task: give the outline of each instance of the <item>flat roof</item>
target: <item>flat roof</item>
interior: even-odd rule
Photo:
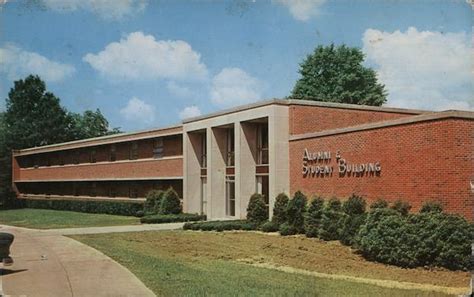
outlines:
[[[181,124],[166,127],[149,129],[140,131],[123,133],[60,143],[18,150],[13,152],[15,156],[19,156],[78,148],[130,141],[151,138],[161,136],[177,135],[182,133],[183,128],[183,124],[190,123],[224,115],[238,112],[270,105],[282,105],[289,106],[293,105],[343,109],[406,114],[417,115],[429,113],[439,113],[430,111],[422,110],[385,107],[339,103],[294,99],[277,99],[275,98],[222,110],[204,115],[183,120]]]

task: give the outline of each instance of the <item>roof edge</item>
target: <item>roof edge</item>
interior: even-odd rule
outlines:
[[[474,120],[474,112],[455,110],[447,110],[447,111],[427,113],[410,117],[406,117],[398,119],[371,123],[348,127],[334,129],[330,130],[294,135],[290,135],[289,141],[295,141],[321,137],[355,132],[378,129],[395,126],[404,125],[421,122],[440,120],[454,118],[461,119]]]

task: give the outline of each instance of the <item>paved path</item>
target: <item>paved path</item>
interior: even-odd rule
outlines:
[[[0,285],[0,294],[10,295],[17,296],[21,295],[30,297],[35,296],[61,297],[78,296],[155,296],[143,283],[124,267],[95,249],[62,235],[103,233],[114,232],[131,232],[153,230],[177,229],[181,228],[182,224],[164,224],[160,225],[147,225],[67,229],[45,230],[37,230],[0,225],[0,232],[7,232],[15,234],[15,240],[11,249],[11,255],[14,260],[14,264],[1,270]]]

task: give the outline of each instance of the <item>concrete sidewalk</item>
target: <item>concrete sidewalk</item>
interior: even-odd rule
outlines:
[[[11,249],[11,255],[14,260],[14,264],[1,270],[0,285],[0,295],[27,296],[49,297],[88,296],[155,296],[142,282],[129,271],[115,261],[96,250],[72,239],[63,236],[60,234],[80,234],[105,233],[100,230],[89,230],[90,228],[81,228],[75,231],[71,229],[45,230],[35,230],[5,226],[0,226],[0,232],[7,232],[15,234],[15,239]],[[124,226],[122,227],[107,227],[98,229],[112,228],[110,232],[146,231],[132,227],[142,227],[140,226]],[[164,230],[155,228],[153,230]]]

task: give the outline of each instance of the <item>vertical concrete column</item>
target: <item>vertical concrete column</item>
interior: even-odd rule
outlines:
[[[289,194],[289,111],[287,106],[273,106],[268,122],[269,140],[269,208],[270,219],[273,214],[273,206],[277,195],[282,192]]]
[[[201,171],[200,160],[199,160],[201,153],[200,139],[201,135],[197,133],[190,133],[185,131],[183,134],[183,150],[184,154],[183,165],[184,168],[183,173],[183,210],[188,213],[200,213],[201,209]]]
[[[242,174],[241,158],[242,160],[241,151],[241,146],[244,141],[241,137],[242,132],[240,122],[236,121],[234,124],[234,165],[235,187],[235,217],[241,218],[241,211],[242,213],[241,204],[241,187]]]
[[[236,149],[236,154],[238,148],[239,152],[236,164],[236,189],[238,189],[238,201],[237,208],[240,209],[240,218],[242,219],[246,218],[246,212],[250,196],[256,192],[256,158],[257,140],[256,125],[248,122],[241,122],[238,126],[236,123],[236,130],[240,130],[240,134],[238,139],[236,133],[236,140],[239,139]]]
[[[212,219],[224,218],[226,215],[225,186],[226,164],[225,152],[226,144],[226,130],[218,128],[208,128],[208,174],[207,172],[208,180],[208,217]]]
[[[11,157],[12,163],[12,177],[11,182],[12,190],[16,193],[17,197],[20,193],[15,183],[16,179],[20,179],[20,167],[18,163],[17,159],[14,152],[12,150],[12,159]]]

